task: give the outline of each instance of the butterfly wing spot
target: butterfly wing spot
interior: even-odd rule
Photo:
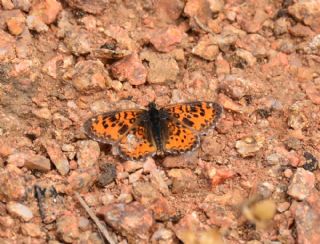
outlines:
[[[170,153],[176,154],[178,153],[182,153],[196,149],[199,145],[199,136],[195,134],[188,128],[182,124],[171,121],[168,122],[167,131],[168,135],[164,145],[165,152]]]
[[[180,122],[188,127],[192,128],[193,130],[200,131],[207,129],[214,126],[221,115],[222,111],[222,107],[216,103],[210,102],[193,102],[189,103],[179,104],[173,105],[169,105],[163,109],[171,116],[175,118]]]
[[[191,118],[191,117],[189,114],[188,116],[183,118],[182,121],[183,123],[190,127],[192,127],[194,124],[195,123],[190,120]]]
[[[145,110],[129,110],[127,111],[117,111],[98,115],[90,119],[85,122],[84,127],[86,134],[93,139],[105,143],[113,143],[117,141],[125,135],[136,122],[139,117]]]
[[[149,138],[147,129],[145,127],[141,126],[137,126],[137,128],[134,128],[130,130],[128,134],[121,139],[118,145],[118,149],[121,156],[126,159],[129,160],[139,160],[144,158],[147,156],[155,154],[157,150],[156,146],[152,143]]]

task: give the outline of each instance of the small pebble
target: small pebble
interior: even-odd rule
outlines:
[[[15,202],[10,202],[8,203],[7,204],[7,210],[12,216],[21,218],[22,220],[26,221],[26,222],[31,220],[33,218],[33,214],[29,207],[28,207],[25,205]]]
[[[253,156],[263,147],[265,139],[264,137],[260,135],[255,135],[257,136],[248,136],[241,139],[237,141],[236,142],[235,146],[239,154],[243,157],[248,157]]]
[[[103,187],[107,186],[109,184],[114,181],[117,176],[117,174],[115,166],[112,164],[103,164],[101,167],[100,165],[101,173],[98,178],[97,182],[98,186]]]
[[[291,182],[288,188],[288,192],[287,193],[292,197],[298,200],[303,200],[308,197],[311,192],[315,186],[315,177],[313,173],[302,168],[298,168],[294,174]]]
[[[283,203],[279,203],[277,206],[277,211],[281,213],[284,212],[289,209],[290,205],[290,203],[288,202],[281,202]]]
[[[285,169],[284,174],[285,177],[287,178],[291,178],[293,174],[293,171],[290,169]]]

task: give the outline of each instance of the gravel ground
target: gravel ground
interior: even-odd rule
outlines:
[[[320,243],[320,169],[320,2],[316,0],[273,1],[261,0],[159,0],[155,1],[85,0],[0,0],[0,243],[108,243],[103,233],[108,232],[110,243],[222,243]],[[123,161],[111,147],[89,139],[84,132],[83,123],[93,115],[119,109],[143,108],[153,101],[160,107],[169,104],[195,100],[215,101],[225,109],[217,126],[202,137],[200,149],[185,155],[149,158],[144,162]],[[90,215],[98,217],[104,231],[100,230]]]

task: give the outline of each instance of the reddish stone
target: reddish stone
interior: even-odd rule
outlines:
[[[158,54],[154,52],[149,51],[145,51],[140,54],[142,59],[147,61],[148,62],[148,66],[147,70],[148,72],[147,79],[149,83],[162,83],[172,81],[170,82],[175,81],[179,73],[179,68],[178,64],[174,58],[167,54]],[[144,96],[142,97],[145,97],[145,93]]]
[[[159,20],[164,22],[177,20],[181,14],[183,10],[184,6],[184,2],[180,0],[160,0],[153,3],[155,4],[154,9]]]
[[[85,168],[95,166],[97,162],[100,155],[100,149],[99,144],[95,141],[89,140],[85,140],[83,141],[79,141],[77,144],[79,148],[77,154],[77,162],[79,167],[81,168]]]
[[[44,108],[37,109],[33,109],[32,112],[35,116],[41,119],[50,120],[51,120],[52,116],[51,111],[46,107],[42,107]]]
[[[69,164],[69,163],[66,157],[62,151],[58,143],[54,140],[45,140],[43,144],[46,149],[49,156],[51,160],[60,174],[63,175],[69,174],[68,173],[70,169]]]
[[[221,144],[223,143],[218,142],[216,137],[215,137],[208,136],[204,137],[202,141],[201,146],[200,156],[202,160],[209,161],[213,161],[215,160],[217,156],[221,155],[221,151],[222,151],[225,145]],[[198,160],[195,160],[195,162],[198,162]]]
[[[25,25],[25,18],[22,14],[22,16],[12,17],[8,19],[6,23],[7,23],[8,28],[11,34],[15,35],[19,35],[24,31]]]
[[[256,59],[251,52],[248,51],[243,49],[237,49],[235,53],[236,58],[246,66],[254,66],[256,63]]]
[[[64,130],[68,128],[72,125],[72,121],[69,119],[65,117],[59,113],[54,113],[56,114],[53,114],[52,118],[53,124],[54,124],[56,128]]]
[[[112,67],[112,73],[115,77],[121,81],[125,81],[126,80],[132,85],[140,85],[145,83],[146,81],[147,73],[146,69],[139,58],[139,57],[136,52],[132,54],[115,63]]]
[[[89,0],[91,1],[83,0],[66,0],[66,1],[70,7],[71,6],[74,9],[79,9],[92,14],[101,14],[103,11],[108,5],[108,0]]]
[[[252,93],[252,89],[254,89],[254,84],[249,80],[245,79],[245,80],[241,77],[240,77],[233,75],[227,75],[219,84],[219,90],[223,92],[223,94],[224,94],[230,97],[235,100],[239,100],[245,96],[245,95],[250,94],[250,90]]]
[[[214,187],[218,185],[223,183],[226,180],[231,178],[235,176],[237,174],[234,171],[226,169],[218,169],[215,174],[211,177],[211,183],[212,187]]]
[[[13,59],[16,55],[15,54],[15,40],[11,35],[4,31],[0,29],[0,37],[1,35],[0,42],[0,51],[1,49],[0,56],[0,61],[4,61]]]
[[[320,208],[319,199],[320,197],[319,192],[315,191],[305,201],[301,202],[294,202],[290,209],[294,217],[296,227],[297,231],[298,243],[320,243]]]
[[[62,9],[62,7],[61,3],[55,0],[46,0],[44,1],[40,1],[36,4],[32,6],[31,13],[31,15],[39,18],[42,22],[46,24],[50,24],[54,22],[56,20],[57,16]]]
[[[230,64],[225,60],[221,54],[219,54],[216,59],[215,61],[216,73],[218,76],[223,75],[230,74]]]
[[[91,15],[86,15],[88,16],[84,16],[81,20],[81,21],[85,26],[88,31],[95,31],[97,27],[97,21],[96,17]]]
[[[144,173],[149,173],[154,171],[157,170],[157,164],[156,166],[155,161],[152,157],[148,157],[144,163],[143,165],[143,169]]]
[[[64,58],[61,54],[55,56],[46,62],[43,66],[42,71],[43,71],[50,76],[56,79],[57,77],[58,67],[57,63],[59,62],[63,62]]]
[[[25,12],[29,12],[32,2],[33,1],[27,0],[15,0],[14,2],[13,0],[15,7],[15,8],[20,9]]]
[[[4,139],[0,138],[0,156],[2,157],[6,157],[13,153],[15,149],[16,148],[14,148],[6,143]]]
[[[264,146],[265,138],[263,135],[257,134],[258,135],[247,136],[240,139],[236,141],[235,146],[237,150],[238,153],[244,158],[253,156]]]
[[[105,30],[104,33],[108,36],[116,40],[118,44],[118,46],[125,50],[135,50],[139,49],[136,42],[130,36],[127,29],[121,26],[115,24],[115,25],[110,24]]]
[[[302,23],[299,23],[294,26],[289,28],[289,33],[296,37],[310,37],[315,35],[315,34],[310,28],[306,26],[301,24]]]
[[[138,183],[134,184],[133,191],[134,197],[142,204],[147,208],[153,211],[155,219],[158,220],[165,220],[169,218],[170,216],[174,215],[174,211],[173,209],[169,204],[169,203],[166,198],[164,198],[158,190],[153,186],[149,183],[136,182]]]
[[[309,84],[305,86],[305,90],[308,97],[314,104],[319,105],[320,105],[320,88],[319,88],[312,84]]]
[[[0,216],[0,223],[3,229],[9,228],[13,228],[15,224],[15,222],[13,218],[9,216]]]
[[[8,158],[8,162],[9,164],[13,164],[18,167],[26,167],[27,169],[34,170],[38,170],[42,172],[46,172],[50,171],[51,167],[50,160],[47,158],[43,156],[35,154],[33,151],[27,151],[25,152],[18,152],[11,154]]]
[[[121,203],[111,204],[97,211],[98,215],[102,215],[106,223],[110,225],[115,229],[128,238],[129,243],[147,243],[149,239],[154,222],[151,211],[145,208],[144,206],[137,202],[134,202],[129,204],[125,204]]]
[[[1,3],[4,9],[9,10],[13,9],[14,7],[14,5],[11,0],[2,0]]]
[[[196,168],[198,160],[198,156],[197,153],[192,153],[190,154],[184,154],[180,156],[169,156],[165,157],[164,161],[163,161],[162,165],[167,168],[189,168],[193,169]]]
[[[37,16],[29,15],[26,20],[27,25],[30,30],[33,30],[39,32],[39,33],[46,32],[49,30],[49,27],[41,20],[39,16]]]
[[[209,218],[208,222],[212,225],[218,226],[220,227],[229,228],[235,224],[236,219],[233,213],[224,206],[223,205],[219,205],[213,202],[207,202],[209,203],[205,203],[201,204],[200,208],[204,211]]]
[[[64,39],[63,40],[66,46],[71,52],[77,56],[84,54],[92,53],[94,50],[98,49],[105,43],[105,39],[98,35],[96,33],[77,26],[72,26],[68,21],[68,17],[64,17],[67,19],[63,19],[68,23],[62,23],[60,29],[60,35],[64,37]],[[79,61],[77,64],[81,62],[84,63],[84,62],[91,63],[96,63],[100,62],[95,59],[96,60]],[[68,50],[64,50],[65,53]]]
[[[29,221],[33,218],[33,214],[29,207],[27,207],[27,206],[17,202],[12,201],[7,203],[7,210],[12,216],[20,218],[25,221]]]
[[[151,243],[158,243],[175,244],[176,242],[176,238],[172,230],[162,227],[160,229],[156,230],[153,234],[151,238]]]
[[[79,237],[80,233],[79,226],[79,222],[77,217],[73,215],[69,214],[66,214],[57,219],[56,223],[57,229],[58,238],[67,243],[74,243]]]
[[[156,169],[150,172],[150,180],[151,184],[165,196],[169,196],[171,194],[168,185],[168,179],[165,172],[161,170]]]
[[[194,190],[198,188],[197,178],[193,171],[189,169],[172,169],[168,172],[168,176],[172,179],[172,192],[175,193],[179,193],[187,191]]]
[[[284,69],[287,69],[289,64],[288,57],[288,55],[284,53],[278,52],[280,53],[277,53],[270,58],[268,63],[262,66],[262,72],[267,73],[275,74],[282,73]]]
[[[210,9],[213,12],[211,13],[216,13],[222,11],[224,7],[225,3],[224,4],[224,0],[208,0],[209,5]]]
[[[294,175],[292,180],[288,188],[288,192],[287,193],[292,197],[298,200],[303,200],[309,196],[315,186],[315,177],[313,173],[305,170],[302,168],[298,168]]]
[[[221,134],[227,134],[234,126],[234,121],[232,117],[227,115],[226,116],[226,117],[221,119],[217,125],[216,130]]]
[[[79,169],[72,172],[68,178],[67,181],[68,181],[68,185],[66,190],[71,194],[75,191],[83,192],[87,192],[92,185],[94,184],[98,177],[98,171],[96,168],[92,167],[92,168]]]
[[[201,38],[197,43],[197,45],[192,49],[192,53],[200,57],[209,61],[212,61],[216,59],[219,53],[219,48],[214,38],[211,34],[209,34],[202,37]]]
[[[199,16],[199,13],[206,3],[204,0],[191,0],[187,1],[184,9],[184,13],[188,16],[190,17]],[[208,8],[208,5],[207,6]]]
[[[278,203],[277,206],[277,211],[281,213],[282,213],[289,209],[290,207],[290,203],[288,202],[281,202],[283,203]]]
[[[223,3],[222,1],[218,1],[196,0],[187,0],[186,3],[184,10],[185,16],[186,14],[189,18],[190,24],[192,28],[197,30],[198,31],[203,31],[202,27],[198,26],[200,25],[205,27],[209,25],[212,20],[212,15],[217,13],[217,11],[221,10],[223,7]]]
[[[202,224],[198,215],[197,212],[193,211],[194,212],[189,213],[184,216],[180,220],[174,227],[174,231],[177,236],[180,240],[183,240],[186,232],[191,231],[198,232],[205,229],[206,225]]]
[[[313,76],[314,72],[315,72],[313,68],[309,67],[301,66],[303,67],[298,67],[296,72],[297,78],[299,81],[304,82],[311,81],[313,80]]]
[[[290,165],[294,167],[298,167],[300,165],[301,161],[301,160],[298,154],[294,151],[289,151],[291,152],[286,152],[285,155],[286,158],[290,164]]]
[[[184,32],[181,28],[174,26],[170,26],[168,27],[155,32],[150,39],[150,41],[157,50],[161,52],[169,52],[175,49],[176,45],[180,43],[183,37]]]
[[[297,2],[288,7],[288,12],[292,15],[299,20],[304,22],[305,24],[309,26],[315,31],[319,33],[320,29],[319,18],[320,20],[320,12],[319,3],[316,1],[303,1],[301,2]]]
[[[21,230],[22,234],[26,235],[27,236],[36,237],[40,237],[45,234],[41,231],[40,226],[39,224],[31,223],[25,223],[21,225]]]
[[[123,163],[124,171],[128,172],[129,173],[135,172],[136,171],[142,168],[143,167],[143,163],[142,162],[130,161],[125,161],[127,162]]]
[[[138,170],[135,172],[129,175],[129,182],[130,184],[134,183],[138,181],[142,178],[143,169],[139,169],[141,170]]]
[[[88,60],[90,61],[80,61],[75,65],[73,74],[72,78],[72,82],[74,86],[78,91],[83,92],[96,91],[104,89],[109,86],[111,80],[107,71],[104,67],[103,63],[99,61],[94,61]]]
[[[232,99],[221,93],[219,95],[219,102],[225,109],[233,111],[242,113],[245,109],[239,104],[233,101]]]
[[[256,10],[254,15],[253,18],[248,18],[249,14],[247,14],[239,18],[238,17],[242,29],[249,33],[255,33],[259,31],[262,27],[263,22],[269,17],[267,13],[265,12],[263,8],[257,8],[254,10]]]

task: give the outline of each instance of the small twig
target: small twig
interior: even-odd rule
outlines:
[[[39,209],[40,216],[42,221],[43,222],[46,216],[45,211],[43,205],[43,199],[46,189],[41,189],[41,187],[37,185],[34,186],[35,192],[35,196],[37,200]]]
[[[86,203],[83,199],[79,194],[78,192],[75,192],[75,195],[82,206],[86,211],[91,218],[97,226],[100,231],[106,239],[110,244],[116,244],[116,243],[109,233],[107,229],[101,224],[99,220]]]
[[[201,23],[201,22],[196,15],[195,17],[194,15],[194,19],[196,23],[200,28],[206,32],[211,33],[209,34],[214,34],[208,27]]]

